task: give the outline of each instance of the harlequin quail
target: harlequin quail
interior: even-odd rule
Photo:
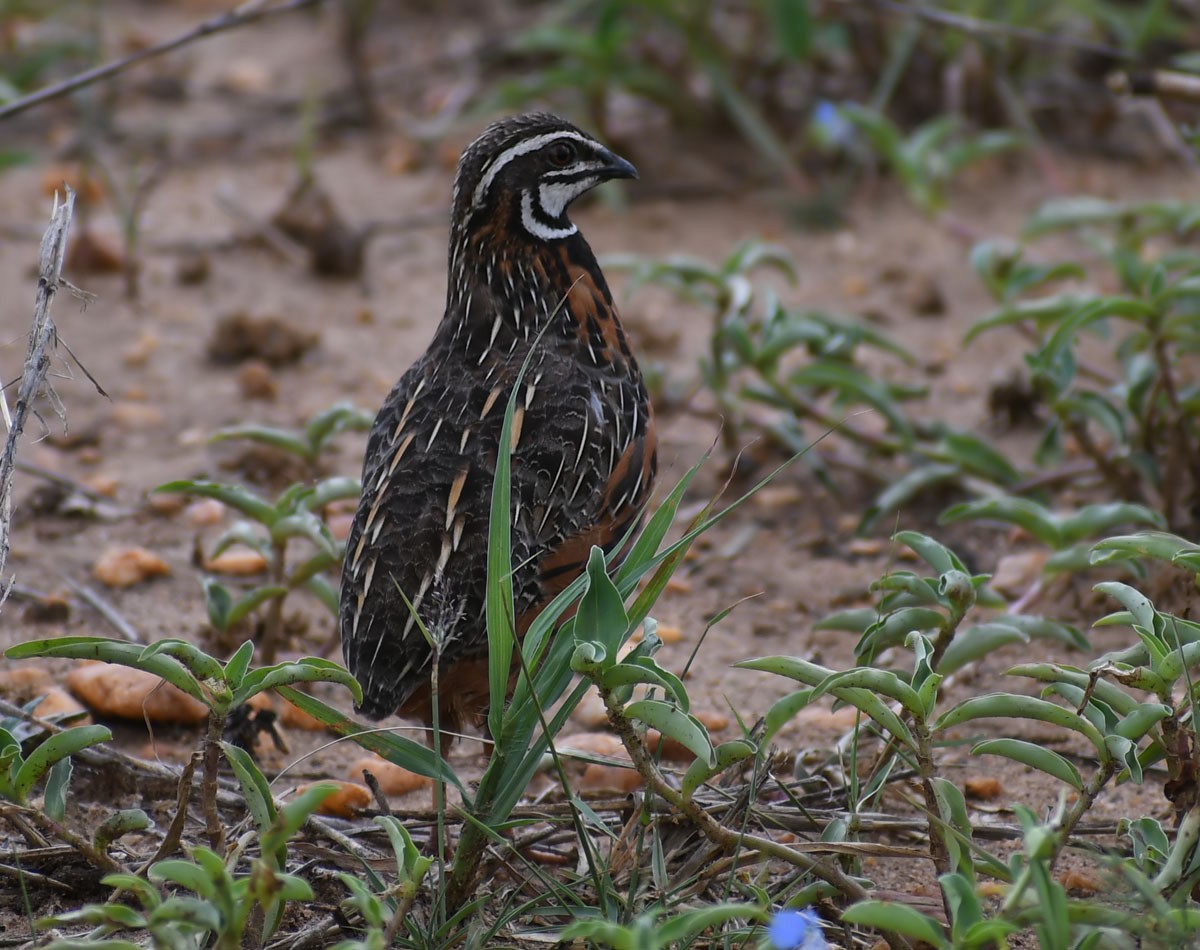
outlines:
[[[466,148],[459,162],[453,194],[445,313],[425,354],[400,378],[378,413],[370,434],[363,467],[362,494],[347,544],[341,591],[340,631],[346,663],[363,687],[362,713],[375,720],[396,712],[432,724],[432,652],[404,598],[440,644],[438,704],[439,728],[448,734],[485,719],[489,699],[485,613],[486,561],[490,499],[504,414],[521,366],[533,352],[517,398],[512,433],[512,562],[517,634],[522,636],[542,608],[583,571],[592,545],[612,551],[641,517],[657,468],[654,423],[646,389],[603,275],[587,242],[566,215],[570,203],[606,179],[637,177],[633,166],[572,125],[551,114],[529,114],[496,122]]]

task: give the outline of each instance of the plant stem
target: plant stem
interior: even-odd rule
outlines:
[[[202,780],[202,809],[205,819],[207,834],[211,848],[218,854],[222,853],[224,848],[224,829],[221,823],[217,808],[218,772],[221,752],[219,743],[224,732],[225,716],[210,709],[204,748],[204,768]]]
[[[275,662],[279,644],[282,639],[284,595],[270,598],[264,623],[261,646],[263,663],[269,665]],[[286,587],[285,566],[285,543],[274,545],[271,567],[271,584]]]
[[[635,767],[655,793],[680,812],[708,839],[719,846],[730,851],[740,848],[756,851],[765,856],[783,861],[819,877],[850,899],[858,901],[868,899],[867,891],[835,866],[793,850],[771,839],[728,829],[717,822],[695,801],[685,797],[666,781],[629,720],[625,717],[622,704],[611,691],[594,680],[599,690],[610,724],[621,740]],[[894,948],[910,948],[910,944],[902,937],[890,935],[887,942]]]

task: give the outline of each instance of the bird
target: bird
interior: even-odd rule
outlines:
[[[367,438],[361,495],[346,545],[340,593],[339,630],[346,666],[363,688],[356,711],[375,721],[394,714],[434,724],[432,638],[438,643],[437,720],[445,753],[465,725],[485,726],[490,699],[485,597],[491,495],[506,408],[517,388],[511,434],[511,532],[515,631],[521,638],[544,606],[584,571],[593,545],[613,556],[640,522],[653,488],[657,465],[655,422],[648,391],[603,273],[589,245],[567,213],[572,202],[606,180],[637,178],[635,166],[560,116],[538,112],[500,119],[487,127],[461,154],[452,190],[446,307],[427,350],[399,379],[382,404]]]

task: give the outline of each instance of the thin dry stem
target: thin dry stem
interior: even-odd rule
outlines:
[[[198,40],[232,29],[255,23],[268,18],[318,5],[325,0],[288,0],[269,7],[264,0],[248,0],[234,9],[226,11],[167,41],[140,49],[124,57],[85,71],[15,100],[0,108],[0,120],[16,115],[38,105],[60,98],[99,81],[111,78],[139,63],[173,51]]]
[[[4,416],[8,426],[8,434],[0,461],[0,579],[3,578],[10,546],[9,531],[11,515],[12,481],[16,460],[16,447],[36,397],[48,387],[47,375],[52,359],[51,354],[57,342],[56,329],[50,314],[53,299],[62,283],[62,271],[66,253],[66,246],[74,211],[75,192],[67,187],[65,200],[60,203],[56,197],[50,223],[43,236],[39,256],[38,281],[34,316],[24,368],[14,408],[10,414],[5,404]],[[0,590],[0,608],[6,598],[11,581]]]

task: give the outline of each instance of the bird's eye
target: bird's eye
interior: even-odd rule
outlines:
[[[576,153],[574,146],[567,142],[563,141],[559,141],[551,146],[548,153],[548,156],[551,163],[559,167],[565,167],[575,159]]]

